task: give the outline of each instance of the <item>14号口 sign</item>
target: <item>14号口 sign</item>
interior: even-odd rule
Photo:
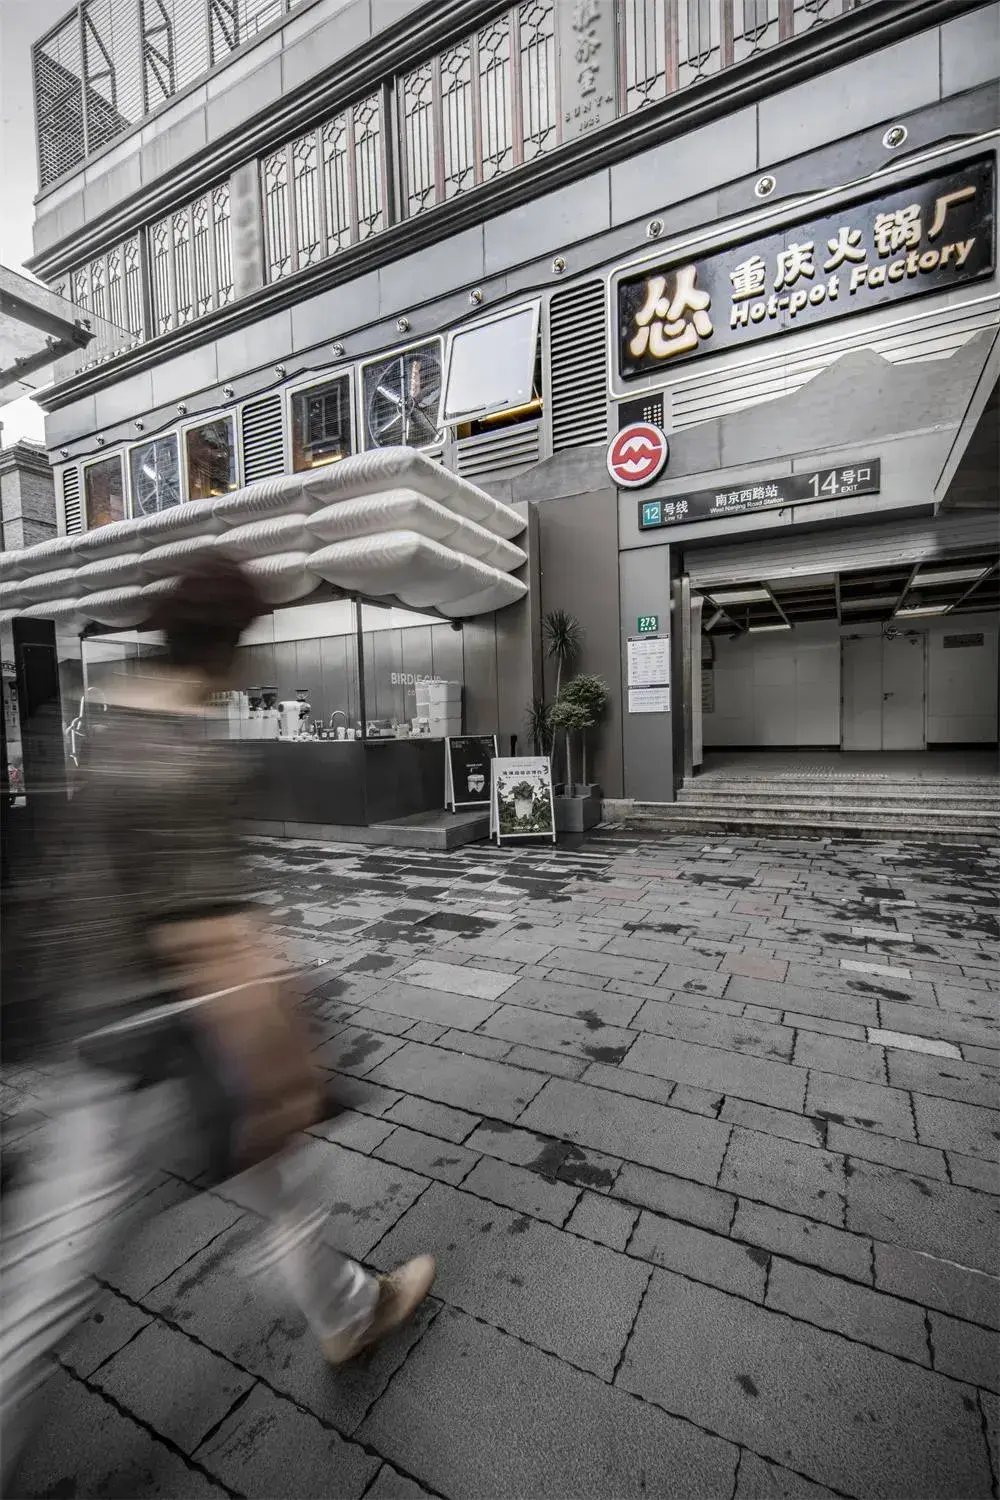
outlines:
[[[639,530],[648,530],[676,524],[715,519],[764,509],[878,493],[880,486],[880,459],[867,459],[843,466],[790,475],[725,489],[699,491],[688,495],[641,503],[639,507]]]
[[[826,322],[933,291],[945,291],[993,273],[995,262],[994,157],[990,156],[891,188],[881,188],[820,217],[803,218],[762,238],[745,240],[698,261],[674,262],[622,276],[617,285],[618,374],[626,381],[670,368],[704,354],[741,347],[769,337]]]

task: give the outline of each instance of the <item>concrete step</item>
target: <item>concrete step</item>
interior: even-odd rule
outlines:
[[[634,803],[626,810],[621,804],[607,815],[607,821],[628,828],[678,832],[727,833],[761,837],[812,836],[901,841],[922,840],[961,843],[996,843],[1000,837],[996,820],[987,821],[944,810],[924,809],[906,816],[896,813],[855,812],[832,805],[817,805],[809,809],[755,809],[742,806],[730,811],[673,804]]]
[[[815,799],[797,804],[782,802],[763,805],[755,801],[751,802],[721,800],[704,802],[679,801],[673,805],[681,815],[761,818],[778,817],[793,821],[827,821],[845,818],[871,823],[878,826],[893,826],[931,821],[935,824],[960,823],[1000,832],[1000,816],[994,809],[977,807],[961,809],[942,807],[932,804],[910,804],[889,808],[877,803],[859,804],[847,799],[823,800]]]
[[[709,796],[814,797],[818,794],[838,797],[844,795],[891,800],[945,801],[949,802],[986,801],[1000,806],[1000,780],[971,782],[953,781],[897,781],[854,778],[730,778],[697,776],[684,783],[681,793]]]
[[[1000,798],[987,795],[955,795],[940,791],[919,794],[891,792],[869,787],[830,787],[821,783],[808,790],[788,790],[784,788],[770,788],[765,791],[743,789],[737,785],[709,786],[695,782],[682,787],[677,795],[680,805],[706,807],[749,807],[765,809],[810,808],[818,802],[863,811],[884,811],[902,814],[932,808],[957,812],[984,813],[1000,818]]]

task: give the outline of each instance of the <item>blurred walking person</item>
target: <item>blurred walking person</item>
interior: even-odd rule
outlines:
[[[89,1310],[95,1276],[120,1252],[142,1216],[143,1198],[157,1169],[170,1166],[183,1142],[201,1182],[245,1173],[244,1199],[266,1220],[260,1267],[277,1266],[332,1365],[346,1362],[408,1318],[430,1290],[435,1268],[431,1256],[419,1257],[388,1277],[375,1277],[328,1244],[322,1187],[309,1181],[292,1137],[320,1117],[321,1094],[290,984],[257,912],[237,830],[241,759],[206,731],[211,695],[228,689],[240,636],[266,608],[247,573],[222,558],[191,568],[165,596],[149,628],[162,631],[167,654],[112,694],[88,743],[59,847],[48,849],[47,899],[31,936],[46,977],[46,1018],[52,1032],[49,1067],[58,1059],[58,1110],[25,1176],[5,1204],[2,1245],[0,1364],[4,1472],[9,1475],[32,1425],[33,1400],[53,1351]]]

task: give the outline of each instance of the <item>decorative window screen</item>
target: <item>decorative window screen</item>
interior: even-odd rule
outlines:
[[[232,301],[234,293],[232,259],[230,186],[223,183],[157,222],[149,230],[149,255],[151,272],[154,336],[182,326]]]
[[[385,195],[385,136],[380,95],[376,94],[359,102],[265,157],[261,162],[266,272],[267,280],[273,282],[324,259],[379,232],[389,223]]]

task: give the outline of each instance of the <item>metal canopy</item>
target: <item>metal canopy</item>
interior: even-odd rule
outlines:
[[[70,302],[20,274],[0,266],[0,406],[31,392],[37,383],[28,379],[73,351],[85,347],[94,336],[92,328]]]

